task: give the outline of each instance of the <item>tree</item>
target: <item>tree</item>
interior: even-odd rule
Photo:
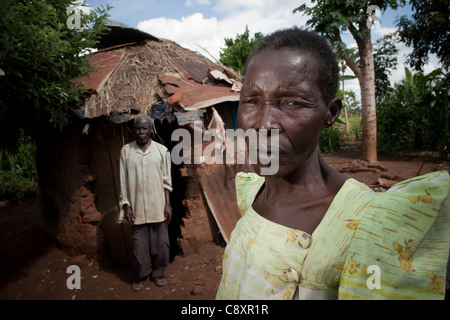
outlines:
[[[390,79],[391,71],[397,67],[397,56],[399,51],[395,44],[399,41],[398,37],[396,33],[388,34],[377,40],[374,46],[374,50],[375,80],[375,92],[377,105],[381,103],[389,97],[389,94],[392,90]]]
[[[361,159],[372,162],[377,162],[377,130],[376,113],[375,90],[375,73],[372,44],[371,41],[371,28],[375,9],[381,10],[385,10],[389,7],[395,9],[399,6],[397,1],[390,0],[386,1],[374,1],[362,0],[356,1],[334,0],[313,0],[316,6],[310,7],[304,4],[294,10],[294,12],[301,12],[311,17],[307,22],[308,26],[313,27],[316,31],[329,38],[338,50],[338,54],[342,55],[345,61],[358,79],[361,90],[362,118],[362,150]],[[345,43],[341,40],[341,32],[348,30],[351,34],[357,43],[358,48],[359,62],[356,62],[350,55],[346,54],[347,50]]]
[[[263,36],[263,34],[259,32],[255,33],[253,39],[249,39],[249,30],[247,25],[245,31],[242,35],[237,35],[235,40],[229,38],[225,38],[225,42],[226,48],[222,48],[223,52],[220,53],[220,57],[219,61],[224,64],[224,65],[233,69],[236,71],[240,72],[243,68],[247,59],[250,54],[253,47]]]
[[[63,0],[30,1],[2,0],[0,11],[0,121],[0,146],[15,150],[20,137],[24,135],[34,138],[41,133],[43,128],[50,127],[64,128],[71,120],[70,106],[79,102],[83,88],[75,86],[73,80],[91,71],[87,58],[86,49],[94,47],[97,39],[105,28],[100,21],[105,18],[110,7],[97,9],[85,15],[80,9],[67,10],[80,5],[79,1]]]
[[[450,65],[450,26],[449,22],[450,18],[450,0],[430,0],[426,1],[410,0],[410,4],[415,12],[412,16],[412,21],[403,15],[397,22],[397,26],[399,30],[400,39],[408,46],[412,46],[413,50],[408,56],[408,63],[418,71],[422,70],[422,68],[429,60],[429,54],[432,53],[436,54],[443,66],[448,69]]]
[[[447,159],[449,142],[450,99],[448,93],[450,85],[450,74],[437,69],[427,74],[420,72],[413,74],[409,69],[405,67],[405,78],[400,82],[395,84],[389,95],[389,99],[385,99],[378,107],[381,120],[379,124],[381,145],[383,151],[394,152],[411,147],[418,148],[426,147],[429,149],[437,151],[442,159]]]

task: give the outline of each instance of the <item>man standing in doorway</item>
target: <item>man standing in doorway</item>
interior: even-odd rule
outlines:
[[[170,194],[172,190],[171,175],[171,163],[170,154],[167,148],[151,139],[151,133],[153,129],[153,120],[147,115],[143,114],[135,118],[133,129],[137,140],[123,146],[120,157],[121,209],[119,221],[126,219],[132,227],[133,253],[136,261],[137,281],[132,284],[132,290],[137,291],[141,290],[149,277],[158,286],[165,286],[167,282],[169,259],[169,248],[168,225],[172,217],[172,211],[170,203]]]

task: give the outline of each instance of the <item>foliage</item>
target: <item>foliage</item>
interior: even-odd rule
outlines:
[[[7,150],[0,150],[0,171],[17,171],[21,173],[24,178],[34,181],[36,178],[36,167],[35,163],[36,149],[34,142],[28,137],[21,136],[19,146],[17,151],[13,153]]]
[[[342,148],[345,144],[344,134],[342,130],[336,124],[332,126],[323,130],[319,142],[319,147],[322,152],[327,153],[332,153],[337,151]]]
[[[333,153],[339,150],[346,145],[346,135],[343,127],[346,123],[341,120],[343,113],[341,110],[341,114],[336,123],[332,126],[323,130],[320,138],[319,143],[320,150],[324,153]],[[355,114],[360,114],[360,110],[358,107],[358,103],[357,101],[355,92],[351,90],[345,90],[345,98],[344,96],[341,87],[336,94],[342,98],[343,106],[347,108],[349,114]],[[354,117],[345,120],[349,122],[348,124],[351,128],[351,130],[358,130],[359,127],[359,135],[356,139],[360,139],[361,135],[361,124],[360,126],[361,119],[360,115],[359,116],[359,124],[350,124],[355,121],[353,119]],[[341,76],[341,80],[346,79],[351,79],[354,77]]]
[[[69,28],[67,23],[70,16],[66,9],[71,5],[79,4],[75,1],[67,0],[45,0],[30,1],[2,0],[0,12],[0,86],[1,90],[0,111],[0,146],[10,149],[16,149],[22,133],[34,137],[38,134],[42,127],[50,125],[61,128],[67,125],[70,120],[69,107],[80,99],[81,88],[75,86],[72,80],[88,73],[90,69],[85,50],[94,46],[98,37],[105,28],[100,21],[107,16],[106,11],[110,9],[97,9],[89,14],[80,13],[80,29]]]
[[[253,39],[250,39],[250,36],[248,26],[246,26],[245,32],[240,35],[236,35],[236,39],[234,40],[230,38],[225,38],[225,42],[226,48],[222,48],[223,52],[220,53],[220,57],[219,61],[226,66],[231,68],[239,72],[242,71],[246,61],[250,54],[253,47],[264,35],[260,32],[255,33]]]
[[[449,140],[450,136],[449,131],[450,103],[448,94],[450,86],[450,74],[438,69],[426,74],[419,72],[413,75],[409,69],[405,67],[405,78],[402,82],[395,84],[393,91],[385,101],[378,106],[378,127],[380,147],[381,152],[394,153],[409,148],[427,148],[434,151],[438,151],[441,158],[446,158],[448,154]]]
[[[14,154],[7,150],[0,150],[0,200],[20,199],[21,198],[35,195],[37,191],[37,187],[35,182],[37,176],[35,160],[36,149],[33,141],[29,138],[21,136],[18,149]]]
[[[359,109],[358,106],[358,102],[356,98],[356,94],[354,91],[350,90],[345,90],[345,100],[341,89],[339,89],[336,95],[342,98],[343,108],[347,106],[347,110],[352,111]],[[342,115],[342,110],[341,112],[341,117]]]
[[[37,194],[37,187],[36,183],[25,178],[23,176],[20,171],[0,171],[0,200],[15,200],[33,196]]]
[[[375,44],[373,53],[374,57],[375,75],[375,84],[376,100],[378,104],[388,97],[389,93],[392,91],[390,79],[393,69],[396,69],[397,65],[397,56],[399,52],[398,48],[396,47],[396,43],[398,43],[398,37],[396,33],[388,34],[378,39]]]
[[[353,122],[355,123],[350,125],[350,133],[353,138],[357,140],[361,140],[362,136],[362,132],[361,117],[359,117],[359,121],[355,121]],[[354,120],[354,118],[352,119]],[[352,122],[351,120],[350,122]]]
[[[450,30],[450,2],[447,0],[430,0],[426,1],[416,0],[409,0],[414,12],[412,21],[403,15],[397,22],[400,39],[409,46],[412,46],[413,50],[408,56],[408,63],[417,70],[422,70],[422,68],[429,60],[429,54],[432,53],[436,54],[442,64],[448,69],[450,65],[450,42],[449,38]]]

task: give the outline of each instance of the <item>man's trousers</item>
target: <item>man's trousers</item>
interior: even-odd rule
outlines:
[[[143,279],[147,277],[151,277],[151,279],[167,278],[168,274],[169,256],[169,246],[168,227],[166,222],[162,222],[160,223],[151,223],[139,225],[134,225],[132,228],[133,252],[136,262],[136,270],[138,279]]]

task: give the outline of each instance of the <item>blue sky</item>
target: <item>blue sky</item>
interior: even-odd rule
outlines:
[[[238,33],[242,33],[248,24],[251,33],[260,32],[266,34],[279,28],[288,27],[293,25],[304,26],[307,18],[299,13],[293,14],[292,10],[303,2],[298,0],[172,0],[166,1],[144,0],[86,0],[91,7],[96,7],[108,4],[114,7],[110,12],[111,19],[121,22],[148,32],[158,37],[168,38],[192,49],[199,50],[195,43],[204,47],[215,57],[219,57],[220,48],[224,46],[224,38],[234,38]],[[411,15],[410,7],[391,10],[381,13],[381,29],[386,30],[391,30],[398,15]],[[349,45],[354,42],[350,36],[343,36]],[[375,31],[373,35],[374,40],[385,31],[379,30],[379,34]]]
[[[220,58],[220,51],[224,46],[224,38],[235,38],[237,34],[242,34],[248,25],[251,35],[257,32],[266,34],[281,28],[290,27],[294,25],[304,28],[307,17],[299,13],[293,14],[293,9],[301,5],[304,1],[298,0],[169,0],[165,1],[147,0],[85,0],[87,4],[93,8],[108,4],[114,7],[110,12],[110,19],[130,25],[160,38],[170,39],[185,47],[198,52],[213,60]],[[395,21],[398,16],[405,15],[410,16],[412,12],[409,6],[380,13],[381,24],[371,32],[373,42],[382,35],[395,31]],[[398,68],[393,73],[391,78],[393,82],[399,81],[404,77],[405,55],[411,50],[401,43],[397,43],[400,51],[398,58],[399,62]],[[341,35],[349,47],[357,45],[349,33]],[[435,59],[431,59],[430,64],[425,68],[425,72],[430,71],[438,67]],[[346,87],[355,91],[359,91],[359,86],[356,80],[350,82]]]
[[[285,6],[291,11],[305,1],[267,1],[263,0],[245,1],[244,0],[236,1],[228,0],[229,5],[224,5],[220,0],[170,0],[166,1],[144,0],[85,0],[92,7],[96,7],[108,4],[114,7],[110,12],[112,16],[111,18],[130,25],[137,28],[138,23],[145,20],[163,17],[167,18],[178,19],[182,17],[186,17],[198,12],[202,13],[205,18],[215,17],[219,20],[224,18],[233,7],[237,9],[253,7],[252,3],[258,2],[264,5],[258,7],[267,6],[263,3],[268,3],[277,4],[277,6]],[[409,6],[393,10],[389,10],[381,14],[383,25],[392,26],[397,15],[410,15],[411,13]],[[248,3],[244,6],[242,3]]]

